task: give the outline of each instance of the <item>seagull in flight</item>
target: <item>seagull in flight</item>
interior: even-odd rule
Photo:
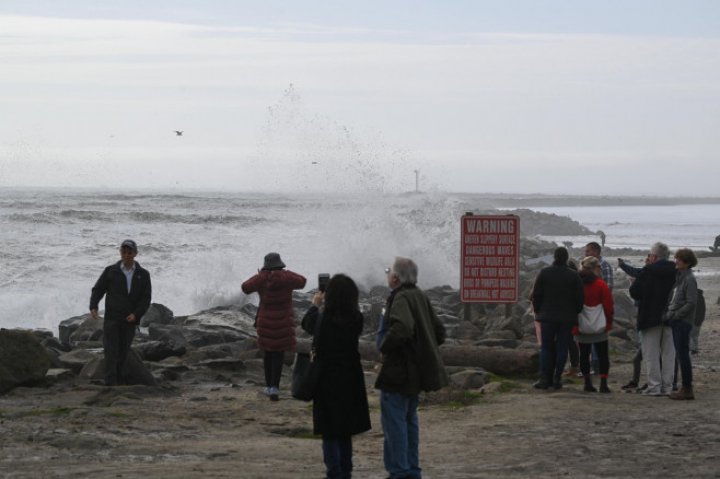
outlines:
[[[177,130],[172,130],[175,132],[176,136],[181,136],[183,135],[183,131]]]

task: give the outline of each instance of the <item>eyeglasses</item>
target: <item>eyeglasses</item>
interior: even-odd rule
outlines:
[[[385,274],[389,274],[392,271],[391,268],[386,268],[384,269],[385,273]]]

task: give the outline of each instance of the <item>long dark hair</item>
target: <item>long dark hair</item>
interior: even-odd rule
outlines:
[[[330,280],[327,285],[324,302],[325,302],[325,314],[336,317],[354,318],[359,310],[358,300],[359,298],[359,292],[356,284],[349,276],[342,274],[336,274]]]

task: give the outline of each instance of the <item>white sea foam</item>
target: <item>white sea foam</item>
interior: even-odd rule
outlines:
[[[247,301],[240,289],[241,282],[257,271],[266,252],[279,251],[289,268],[308,277],[308,289],[314,288],[318,272],[346,272],[365,287],[384,283],[384,269],[396,255],[414,257],[420,266],[420,283],[426,287],[447,284],[457,287],[459,276],[459,218],[465,211],[487,207],[487,201],[478,196],[438,194],[383,195],[379,193],[347,196],[332,195],[164,194],[127,194],[57,190],[0,190],[0,237],[3,247],[3,272],[0,276],[0,327],[41,327],[55,330],[59,321],[87,311],[90,289],[105,266],[118,260],[118,244],[126,237],[135,238],[141,250],[137,260],[152,272],[154,301],[165,304],[177,314],[188,314],[211,307]],[[720,205],[679,207],[545,208],[536,209],[570,216],[594,230],[604,229],[610,246],[632,246],[644,249],[655,240],[664,240],[672,246],[705,247],[720,230]],[[573,241],[580,242],[597,238],[577,237]],[[570,239],[557,237],[559,242]]]
[[[397,254],[417,258],[423,285],[454,284],[456,280],[458,218],[467,206],[448,195],[372,195],[340,196],[209,194],[179,195],[130,195],[57,191],[0,191],[0,236],[4,250],[4,271],[0,279],[0,326],[56,328],[58,321],[87,311],[90,289],[103,267],[119,259],[117,247],[126,236],[138,241],[140,253],[136,259],[151,272],[153,280],[153,300],[167,305],[178,314],[188,314],[209,307],[245,301],[239,285],[261,266],[263,256],[270,251],[279,251],[289,268],[308,277],[308,289],[314,286],[318,272],[347,272],[364,286],[384,283],[383,270]]]

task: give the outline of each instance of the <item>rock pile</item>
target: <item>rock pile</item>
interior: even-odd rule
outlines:
[[[257,306],[250,304],[214,308],[194,315],[175,317],[170,309],[160,304],[153,304],[141,321],[133,346],[128,373],[132,383],[148,385],[183,380],[192,382],[245,380],[254,374],[260,381],[262,368],[262,354],[256,347],[254,321]],[[460,300],[459,291],[449,286],[437,286],[426,291],[448,333],[448,340],[441,349],[447,366],[462,370],[465,376],[474,377],[467,368],[480,368],[498,374],[531,374],[537,371],[537,345],[534,322],[528,298],[535,278],[556,244],[525,238],[521,244],[522,268],[520,278],[520,301],[507,308],[503,305],[479,304],[467,308]],[[63,320],[59,326],[59,339],[47,331],[0,331],[0,393],[21,384],[33,384],[44,378],[48,381],[100,381],[102,377],[102,321],[83,315]],[[611,350],[630,351],[636,338],[633,317],[634,305],[627,295],[626,279],[618,274],[615,291],[616,317],[611,337]],[[378,317],[389,291],[387,287],[377,286],[361,294],[360,307],[366,318],[360,349],[365,360],[376,359],[374,340]],[[298,322],[310,305],[310,293],[294,293],[293,306]],[[310,337],[298,327],[298,350],[309,348]],[[475,380],[455,379],[454,383],[471,384]],[[292,355],[287,354],[286,363],[292,361]]]

